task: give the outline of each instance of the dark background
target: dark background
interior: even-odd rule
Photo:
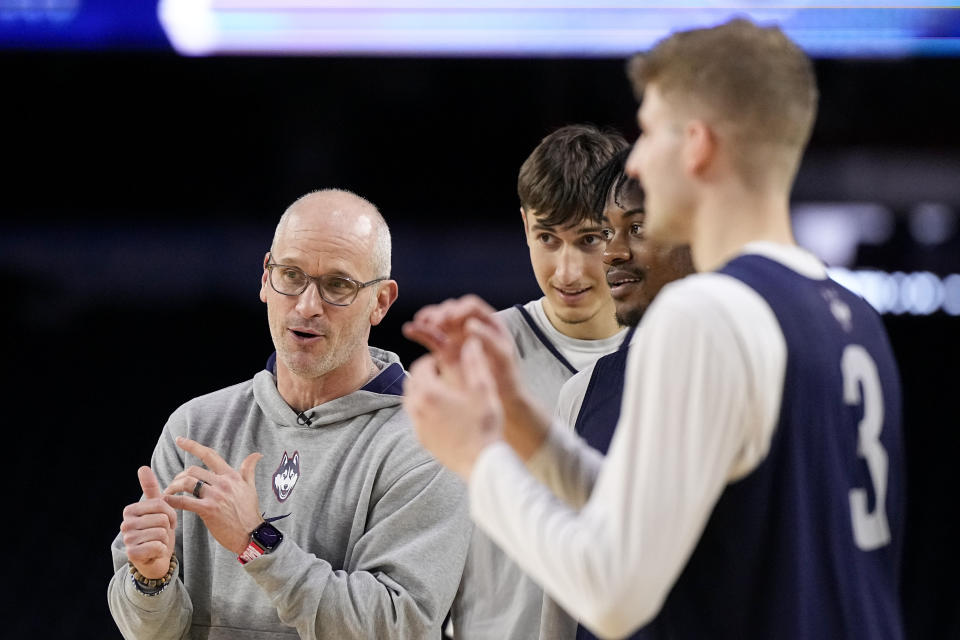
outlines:
[[[499,307],[538,296],[521,233],[514,185],[518,166],[543,135],[559,125],[584,121],[617,127],[633,138],[635,106],[619,60],[237,58],[187,59],[164,53],[3,53],[0,58],[3,169],[0,227],[0,283],[6,291],[2,324],[9,473],[2,597],[9,613],[0,629],[0,637],[116,638],[104,593],[112,570],[109,549],[125,505],[140,496],[135,469],[146,462],[168,413],[188,398],[252,377],[272,350],[263,306],[257,298],[261,262],[279,214],[297,195],[331,185],[354,190],[379,205],[394,232],[394,271],[401,297],[371,341],[398,352],[407,365],[420,351],[400,337],[399,326],[424,304],[474,290]],[[952,173],[960,157],[960,60],[927,58],[901,61],[818,60],[822,109],[794,197],[801,201],[880,201],[898,215],[897,235],[884,247],[860,254],[858,265],[891,271],[930,268],[942,276],[960,271],[956,238],[938,249],[915,247],[903,231],[911,206],[930,199],[960,208],[960,177]],[[951,545],[958,538],[956,460],[959,442],[955,405],[960,319],[940,312],[931,316],[885,316],[904,379],[909,508],[902,576],[909,638],[960,638],[960,564]]]

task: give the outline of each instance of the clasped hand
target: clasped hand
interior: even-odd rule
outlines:
[[[518,378],[513,341],[507,330],[494,315],[494,310],[477,296],[468,296],[423,308],[403,328],[404,335],[428,348],[431,353],[418,360],[411,368],[404,392],[404,406],[411,417],[420,442],[443,464],[468,480],[478,456],[486,446],[505,437],[504,424],[508,424],[507,441],[511,441],[509,428],[515,425],[517,415],[526,413],[515,409],[529,405]]]
[[[250,532],[263,522],[255,482],[255,469],[263,454],[253,452],[242,461],[239,470],[235,470],[214,450],[185,437],[177,437],[176,442],[178,447],[200,459],[206,468],[192,465],[175,476],[166,489],[161,492],[157,478],[149,466],[140,467],[138,475],[145,499],[124,508],[121,531],[128,558],[146,578],[159,578],[166,574],[175,545],[176,509],[191,511],[200,517],[218,544],[239,555],[247,548]],[[198,481],[202,482],[198,497],[192,495]]]

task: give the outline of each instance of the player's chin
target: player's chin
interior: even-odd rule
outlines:
[[[588,303],[584,302],[574,305],[556,305],[556,312],[559,318],[563,321],[570,324],[578,324],[592,319],[599,311],[602,306],[599,300],[593,300]]]
[[[647,300],[619,300],[615,305],[615,313],[618,324],[623,327],[635,326],[638,325],[648,304]]]

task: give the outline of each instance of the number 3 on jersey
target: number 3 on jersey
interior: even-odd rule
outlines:
[[[888,544],[891,538],[885,507],[888,472],[888,456],[880,440],[884,416],[884,407],[881,384],[875,363],[867,351],[861,345],[848,345],[844,350],[841,363],[844,387],[844,402],[849,405],[863,405],[863,416],[858,426],[858,455],[866,460],[869,475],[875,497],[875,506],[872,512],[868,511],[867,491],[863,487],[849,490],[849,498],[854,538],[857,547],[865,551],[873,550]]]

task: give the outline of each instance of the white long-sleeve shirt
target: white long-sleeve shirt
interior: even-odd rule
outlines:
[[[772,310],[756,292],[734,278],[713,273],[692,276],[665,288],[648,311],[635,336],[628,359],[621,416],[606,459],[561,425],[555,425],[543,447],[526,466],[504,442],[491,445],[479,456],[469,482],[472,518],[530,575],[568,611],[599,635],[621,636],[647,623],[658,611],[690,555],[724,486],[752,471],[765,457],[778,418],[786,360],[786,343]],[[758,243],[747,247],[747,252],[762,253],[812,278],[827,277],[820,261],[799,248]]]

